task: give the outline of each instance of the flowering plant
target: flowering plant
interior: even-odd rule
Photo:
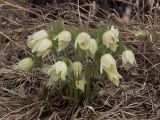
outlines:
[[[34,60],[30,58],[26,58],[18,63],[16,66],[17,69],[30,72],[34,64],[36,67],[37,60],[41,62],[41,67],[42,69],[47,65],[42,62],[48,55],[52,53],[56,56],[53,65],[48,65],[44,72],[51,78],[47,82],[46,86],[49,88],[56,89],[60,87],[62,89],[67,88],[66,92],[70,99],[72,101],[76,102],[79,98],[83,96],[89,102],[94,96],[97,89],[98,88],[94,88],[97,81],[103,81],[104,77],[99,76],[107,76],[110,81],[118,87],[120,83],[120,79],[122,79],[122,75],[118,72],[116,60],[114,58],[119,58],[122,53],[122,59],[123,67],[128,70],[137,65],[134,54],[131,50],[126,49],[125,45],[122,45],[120,40],[118,28],[113,27],[115,26],[111,26],[109,27],[101,28],[94,32],[90,33],[83,30],[78,31],[74,30],[72,31],[61,29],[54,28],[50,33],[44,30],[41,30],[33,34],[28,38],[27,43],[28,47],[32,49],[32,53],[36,53],[34,58],[42,58]],[[70,47],[73,54],[69,54],[69,49]],[[97,77],[99,79],[92,80]]]

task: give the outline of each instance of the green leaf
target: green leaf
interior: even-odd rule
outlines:
[[[99,47],[95,54],[95,59],[99,60],[100,59],[102,55],[106,53],[107,49],[104,45],[103,45],[99,46]]]
[[[120,55],[124,52],[123,51],[127,48],[125,45],[121,44],[119,44],[115,53],[112,53],[113,56]]]
[[[64,30],[64,27],[62,22],[57,23],[53,24],[53,25],[50,32],[51,38],[52,39],[54,39],[54,37]]]

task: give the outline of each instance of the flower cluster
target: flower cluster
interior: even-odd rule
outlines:
[[[73,38],[71,33],[70,32],[65,30],[58,33],[60,34],[56,35],[55,34],[53,39],[49,39],[49,35],[45,30],[41,30],[35,33],[30,36],[29,37],[27,41],[27,46],[32,49],[32,53],[36,53],[35,56],[40,57],[43,59],[49,54],[49,52],[61,52],[67,48],[70,44],[74,46],[74,50],[79,49],[77,50],[83,51],[86,55],[85,59],[83,60],[78,59],[75,57],[72,61],[67,57],[74,57],[72,56],[67,56],[66,60],[68,60],[70,64],[69,64],[64,60],[57,59],[57,61],[47,69],[47,72],[50,77],[50,79],[47,85],[50,87],[56,82],[63,80],[64,82],[69,81],[68,83],[74,85],[70,88],[74,90],[74,89],[79,90],[84,94],[87,89],[87,85],[89,88],[92,81],[88,79],[94,78],[94,74],[91,73],[95,70],[90,69],[92,70],[88,71],[90,66],[85,62],[90,60],[94,62],[93,63],[92,68],[95,67],[94,69],[98,69],[101,75],[102,73],[103,75],[103,70],[107,75],[109,80],[110,80],[117,86],[118,86],[122,77],[118,71],[117,68],[117,64],[112,53],[114,53],[119,50],[118,49],[119,45],[120,47],[119,33],[118,29],[111,25],[110,29],[106,30],[101,37],[101,45],[98,44],[99,43],[97,39],[96,38],[92,38],[89,33],[85,32],[81,32],[77,34],[76,38]],[[125,49],[122,53],[122,66],[127,70],[131,69],[132,67],[137,66],[134,54],[131,50]],[[20,70],[26,71],[30,71],[35,63],[33,59],[31,58],[25,58],[16,65],[16,68]],[[99,59],[94,58],[98,54],[99,48],[102,44],[105,49],[106,48],[110,50],[110,52],[103,50],[102,50],[104,54],[102,54]],[[56,46],[53,41],[57,41],[57,47],[57,51],[52,51],[52,47]],[[95,66],[99,64],[94,65],[94,63],[101,63],[99,67]],[[82,57],[78,54],[77,52],[77,56]],[[90,72],[89,74],[87,73]],[[88,76],[90,77],[85,77]]]
[[[49,38],[49,37],[48,33],[44,30],[41,30],[37,32],[30,36],[29,37],[27,43],[28,47],[32,49],[32,53],[37,53],[38,58],[39,57],[42,56],[43,58],[51,51],[52,43],[52,42]]]

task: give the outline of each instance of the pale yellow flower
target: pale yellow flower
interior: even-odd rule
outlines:
[[[29,48],[33,48],[40,40],[44,39],[48,39],[49,35],[48,34],[45,30],[41,30],[37,32],[28,37],[27,44],[27,45]]]
[[[36,43],[32,50],[32,53],[35,53],[36,52],[38,57],[43,56],[41,57],[45,57],[51,50],[52,45],[52,41],[48,39],[44,39],[40,40],[37,44]]]
[[[84,50],[88,50],[90,41],[91,40],[91,36],[87,33],[86,32],[83,32],[79,33],[75,42],[75,48],[77,48],[77,43],[81,49]]]
[[[118,73],[116,65],[116,61],[114,59],[111,54],[106,54],[101,57],[101,58],[100,73],[103,73],[103,70],[107,73],[108,77],[114,84],[118,86],[120,81],[118,80],[123,77]]]
[[[76,61],[72,63],[72,66],[73,72],[76,78],[79,78],[81,76],[82,72],[82,63],[78,61]]]
[[[19,62],[18,63],[15,67],[16,69],[29,72],[29,70],[30,72],[32,68],[34,63],[32,59],[33,58],[26,58],[24,59]]]
[[[139,38],[140,39],[145,40],[147,37],[147,32],[143,30],[138,30],[140,31],[137,31],[134,33],[135,37]]]
[[[105,32],[102,37],[103,43],[107,48],[110,48],[114,53],[117,49],[118,45],[117,43],[119,42],[118,36],[119,38],[119,33],[118,29],[116,29],[112,26],[110,30]]]
[[[92,56],[93,55],[94,56],[98,48],[97,45],[97,43],[95,39],[91,39],[89,43],[89,48],[88,48]]]
[[[63,31],[57,35],[54,39],[55,40],[59,39],[58,40],[58,48],[59,46],[58,51],[60,51],[67,47],[71,39],[71,33],[68,31]]]
[[[51,77],[53,81],[61,80],[65,80],[66,78],[68,69],[66,63],[62,61],[59,61],[57,62],[53,65],[52,66],[49,70],[48,73]]]
[[[86,80],[76,80],[76,88],[80,90],[84,93],[85,89]]]
[[[123,67],[127,70],[128,70],[134,66],[138,66],[137,65],[134,54],[131,50],[126,50],[122,53],[122,57]]]

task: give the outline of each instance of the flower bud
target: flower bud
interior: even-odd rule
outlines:
[[[95,39],[91,39],[89,45],[89,50],[92,56],[93,55],[94,56],[97,50],[98,49],[96,40]]]
[[[28,37],[27,44],[27,45],[29,48],[33,48],[40,40],[44,39],[48,39],[49,35],[48,34],[45,30],[41,30],[37,32]]]
[[[90,41],[91,40],[91,36],[87,33],[86,32],[83,32],[79,33],[75,42],[75,48],[77,48],[77,43],[81,49],[84,50],[88,50]]]
[[[75,77],[78,78],[81,76],[82,70],[82,66],[81,62],[77,61],[75,62],[73,62],[72,66],[73,72]]]
[[[140,31],[136,31],[134,35],[135,35],[135,37],[139,38],[137,39],[145,40],[147,37],[147,32],[143,30],[138,30]]]
[[[40,41],[33,47],[32,52],[33,53],[37,52],[37,56],[39,57],[42,56],[44,58],[51,50],[52,45],[52,41],[48,39],[43,39]]]
[[[66,78],[67,72],[67,68],[68,70],[66,63],[62,61],[60,61],[56,62],[53,66],[52,64],[52,67],[49,69],[48,74],[51,76],[52,80],[56,81],[62,79],[60,80],[65,80]]]
[[[76,88],[80,90],[84,93],[85,89],[86,80],[77,80],[76,83]]]
[[[32,59],[33,58],[26,58],[24,59],[19,62],[18,63],[15,67],[16,69],[28,72],[31,71],[32,68],[34,63]]]
[[[67,47],[71,39],[71,33],[68,31],[63,31],[55,37],[54,40],[58,39],[58,48],[59,46],[58,51],[60,51]]]
[[[107,48],[110,48],[114,53],[117,49],[118,45],[117,43],[119,42],[118,36],[119,38],[119,33],[118,29],[116,29],[112,26],[110,30],[105,32],[102,37],[103,43]]]
[[[108,77],[114,84],[118,86],[120,81],[118,80],[123,77],[118,73],[116,65],[116,61],[114,59],[111,54],[106,54],[101,57],[101,58],[100,73],[103,73],[103,70],[107,73]]]
[[[122,53],[122,57],[123,67],[127,70],[128,70],[134,66],[138,66],[137,65],[134,54],[131,50],[126,50]]]

